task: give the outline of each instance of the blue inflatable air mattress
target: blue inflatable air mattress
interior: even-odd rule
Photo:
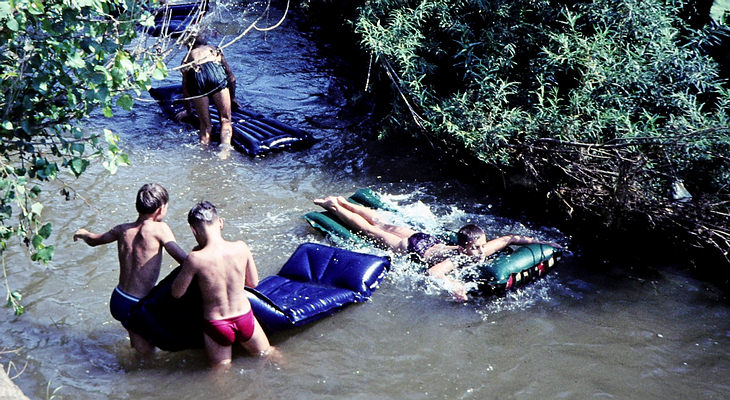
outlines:
[[[245,288],[255,316],[266,332],[271,333],[306,324],[331,314],[350,304],[367,300],[385,276],[390,267],[390,260],[386,257],[364,254],[313,243],[305,243],[300,246],[284,265],[278,274],[264,278],[255,289]],[[156,285],[154,289],[135,306],[125,327],[141,335],[162,350],[175,351],[203,347],[202,305],[200,292],[197,284],[191,284],[186,293],[179,299],[173,299],[170,293],[172,283],[179,272],[180,266]]]
[[[314,137],[309,133],[282,123],[278,121],[244,109],[237,108],[232,111],[232,124],[233,128],[232,145],[239,151],[251,156],[257,156],[271,151],[312,145],[315,141]],[[180,84],[149,89],[152,97],[157,100],[164,113],[173,120],[176,114],[184,109],[182,89]],[[219,123],[218,110],[211,101],[210,111],[211,119],[215,124]],[[197,128],[199,125],[196,117],[190,116],[182,120]]]
[[[155,27],[149,32],[153,36],[164,36],[168,35],[175,36],[180,34],[186,30],[191,25],[197,24],[208,10],[208,2],[206,1],[181,4],[165,4],[155,11]]]

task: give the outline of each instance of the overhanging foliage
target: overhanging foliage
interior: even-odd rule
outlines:
[[[52,234],[51,224],[43,224],[41,218],[42,208],[40,182],[57,179],[64,171],[79,177],[93,160],[100,159],[109,171],[114,172],[119,164],[128,164],[128,158],[117,146],[117,136],[108,130],[102,134],[86,131],[80,124],[94,109],[101,109],[105,116],[112,116],[115,105],[127,110],[133,106],[133,95],[149,88],[151,78],[163,78],[167,73],[159,54],[132,46],[140,26],[151,26],[154,18],[147,8],[158,1],[143,2],[131,0],[14,0],[0,2],[0,112],[2,116],[0,127],[0,249],[8,296],[8,305],[14,307],[16,314],[23,312],[19,294],[8,286],[4,254],[10,240],[15,237],[31,249],[31,259],[45,263],[52,258],[54,247],[43,242]]]

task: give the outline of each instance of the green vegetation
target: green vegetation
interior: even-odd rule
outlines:
[[[57,179],[65,173],[78,177],[95,160],[100,160],[112,174],[119,165],[128,164],[128,157],[116,146],[117,136],[107,130],[103,135],[83,129],[80,124],[94,109],[100,109],[106,117],[112,117],[114,105],[130,110],[134,102],[132,95],[148,89],[151,78],[163,78],[167,69],[158,54],[133,45],[139,26],[152,26],[154,17],[144,8],[158,1],[111,0],[12,0],[0,2],[0,110],[2,117],[0,128],[0,250],[7,292],[7,302],[19,315],[23,311],[20,292],[12,291],[8,282],[4,255],[10,241],[16,237],[31,250],[31,259],[45,263],[53,257],[54,247],[45,243],[53,231],[51,225],[42,223],[41,182]]]
[[[719,78],[717,63],[701,51],[709,33],[692,31],[686,21],[702,21],[696,10],[710,9],[704,4],[671,0],[582,1],[514,0],[372,0],[364,3],[351,18],[364,50],[382,67],[371,80],[389,81],[392,91],[377,93],[379,99],[390,98],[393,104],[382,134],[418,133],[452,156],[472,166],[473,171],[498,170],[527,184],[530,190],[555,202],[567,217],[582,221],[600,221],[607,232],[619,232],[641,228],[675,234],[684,244],[716,249],[728,259],[730,244],[730,123],[730,93]],[[309,0],[310,9],[330,2]]]

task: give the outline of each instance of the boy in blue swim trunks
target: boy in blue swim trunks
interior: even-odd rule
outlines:
[[[223,239],[221,232],[224,221],[218,216],[216,208],[210,202],[204,201],[192,208],[188,215],[188,221],[198,244],[188,256],[181,271],[172,285],[172,296],[178,298],[184,295],[195,276],[203,298],[204,344],[211,366],[216,367],[226,366],[231,363],[233,343],[239,342],[249,354],[262,356],[270,354],[274,349],[270,344],[266,335],[253,314],[250,303],[244,291],[244,284],[255,288],[258,284],[258,274],[253,257],[246,243],[242,241],[231,242]]]
[[[452,294],[457,301],[464,301],[468,299],[463,283],[447,275],[457,267],[455,260],[464,259],[471,262],[484,262],[487,257],[511,245],[543,243],[558,247],[560,245],[520,235],[506,235],[488,241],[484,231],[478,226],[471,224],[462,227],[457,234],[458,242],[456,246],[444,244],[434,236],[405,227],[384,222],[376,210],[350,202],[340,196],[331,196],[321,199],[315,199],[314,203],[331,212],[352,229],[359,231],[398,253],[405,254],[412,253],[428,264],[427,274],[441,282]]]
[[[120,268],[119,283],[112,293],[110,301],[111,315],[125,326],[132,307],[153,288],[158,278],[161,267],[163,247],[177,262],[182,263],[186,257],[186,252],[179,247],[169,226],[162,221],[167,213],[169,196],[165,188],[158,184],[153,183],[142,186],[138,191],[135,204],[139,215],[136,221],[118,225],[103,234],[92,233],[83,228],[78,230],[73,237],[74,242],[80,239],[92,247],[117,241]],[[127,329],[132,347],[143,354],[151,354],[155,347],[139,335]]]

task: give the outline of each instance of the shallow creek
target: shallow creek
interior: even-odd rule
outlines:
[[[189,250],[195,243],[184,217],[193,203],[205,199],[216,203],[225,219],[224,236],[247,241],[253,251],[261,278],[275,273],[300,242],[328,242],[306,225],[300,215],[316,209],[311,199],[328,194],[348,195],[362,187],[372,187],[403,208],[408,219],[425,225],[455,228],[468,221],[483,225],[491,236],[511,231],[570,243],[559,230],[494,215],[491,201],[451,176],[442,175],[413,149],[396,149],[356,134],[341,114],[340,80],[313,42],[289,21],[275,31],[251,34],[225,51],[239,82],[239,98],[245,106],[314,133],[321,140],[311,148],[252,159],[239,154],[220,161],[216,150],[198,145],[196,131],[166,119],[154,103],[138,103],[132,113],[120,113],[113,119],[95,118],[88,129],[110,128],[118,134],[133,163],[111,176],[97,166],[71,184],[79,195],[67,202],[56,195],[61,183],[46,188],[48,194],[44,217],[54,224],[55,258],[48,269],[32,264],[20,250],[8,257],[11,285],[24,293],[25,315],[16,318],[9,309],[2,310],[0,349],[18,351],[0,355],[11,376],[26,364],[25,370],[15,381],[30,398],[43,398],[60,386],[55,399],[300,399],[381,398],[404,399],[616,398],[625,399],[670,398],[722,399],[730,397],[730,309],[716,288],[693,279],[680,268],[667,267],[649,276],[625,275],[630,266],[592,265],[578,256],[566,257],[549,277],[504,298],[455,303],[440,289],[425,282],[409,263],[395,257],[392,271],[370,300],[312,324],[271,337],[284,356],[280,363],[263,362],[236,351],[232,368],[223,375],[211,376],[202,351],[159,352],[151,359],[139,361],[131,351],[125,330],[108,313],[108,299],[119,275],[114,245],[91,248],[70,239],[80,226],[97,232],[135,218],[134,195],[142,183],[161,182],[172,196],[167,220],[182,247]],[[165,256],[162,275],[174,268],[172,258]],[[165,83],[175,83],[176,73]]]

